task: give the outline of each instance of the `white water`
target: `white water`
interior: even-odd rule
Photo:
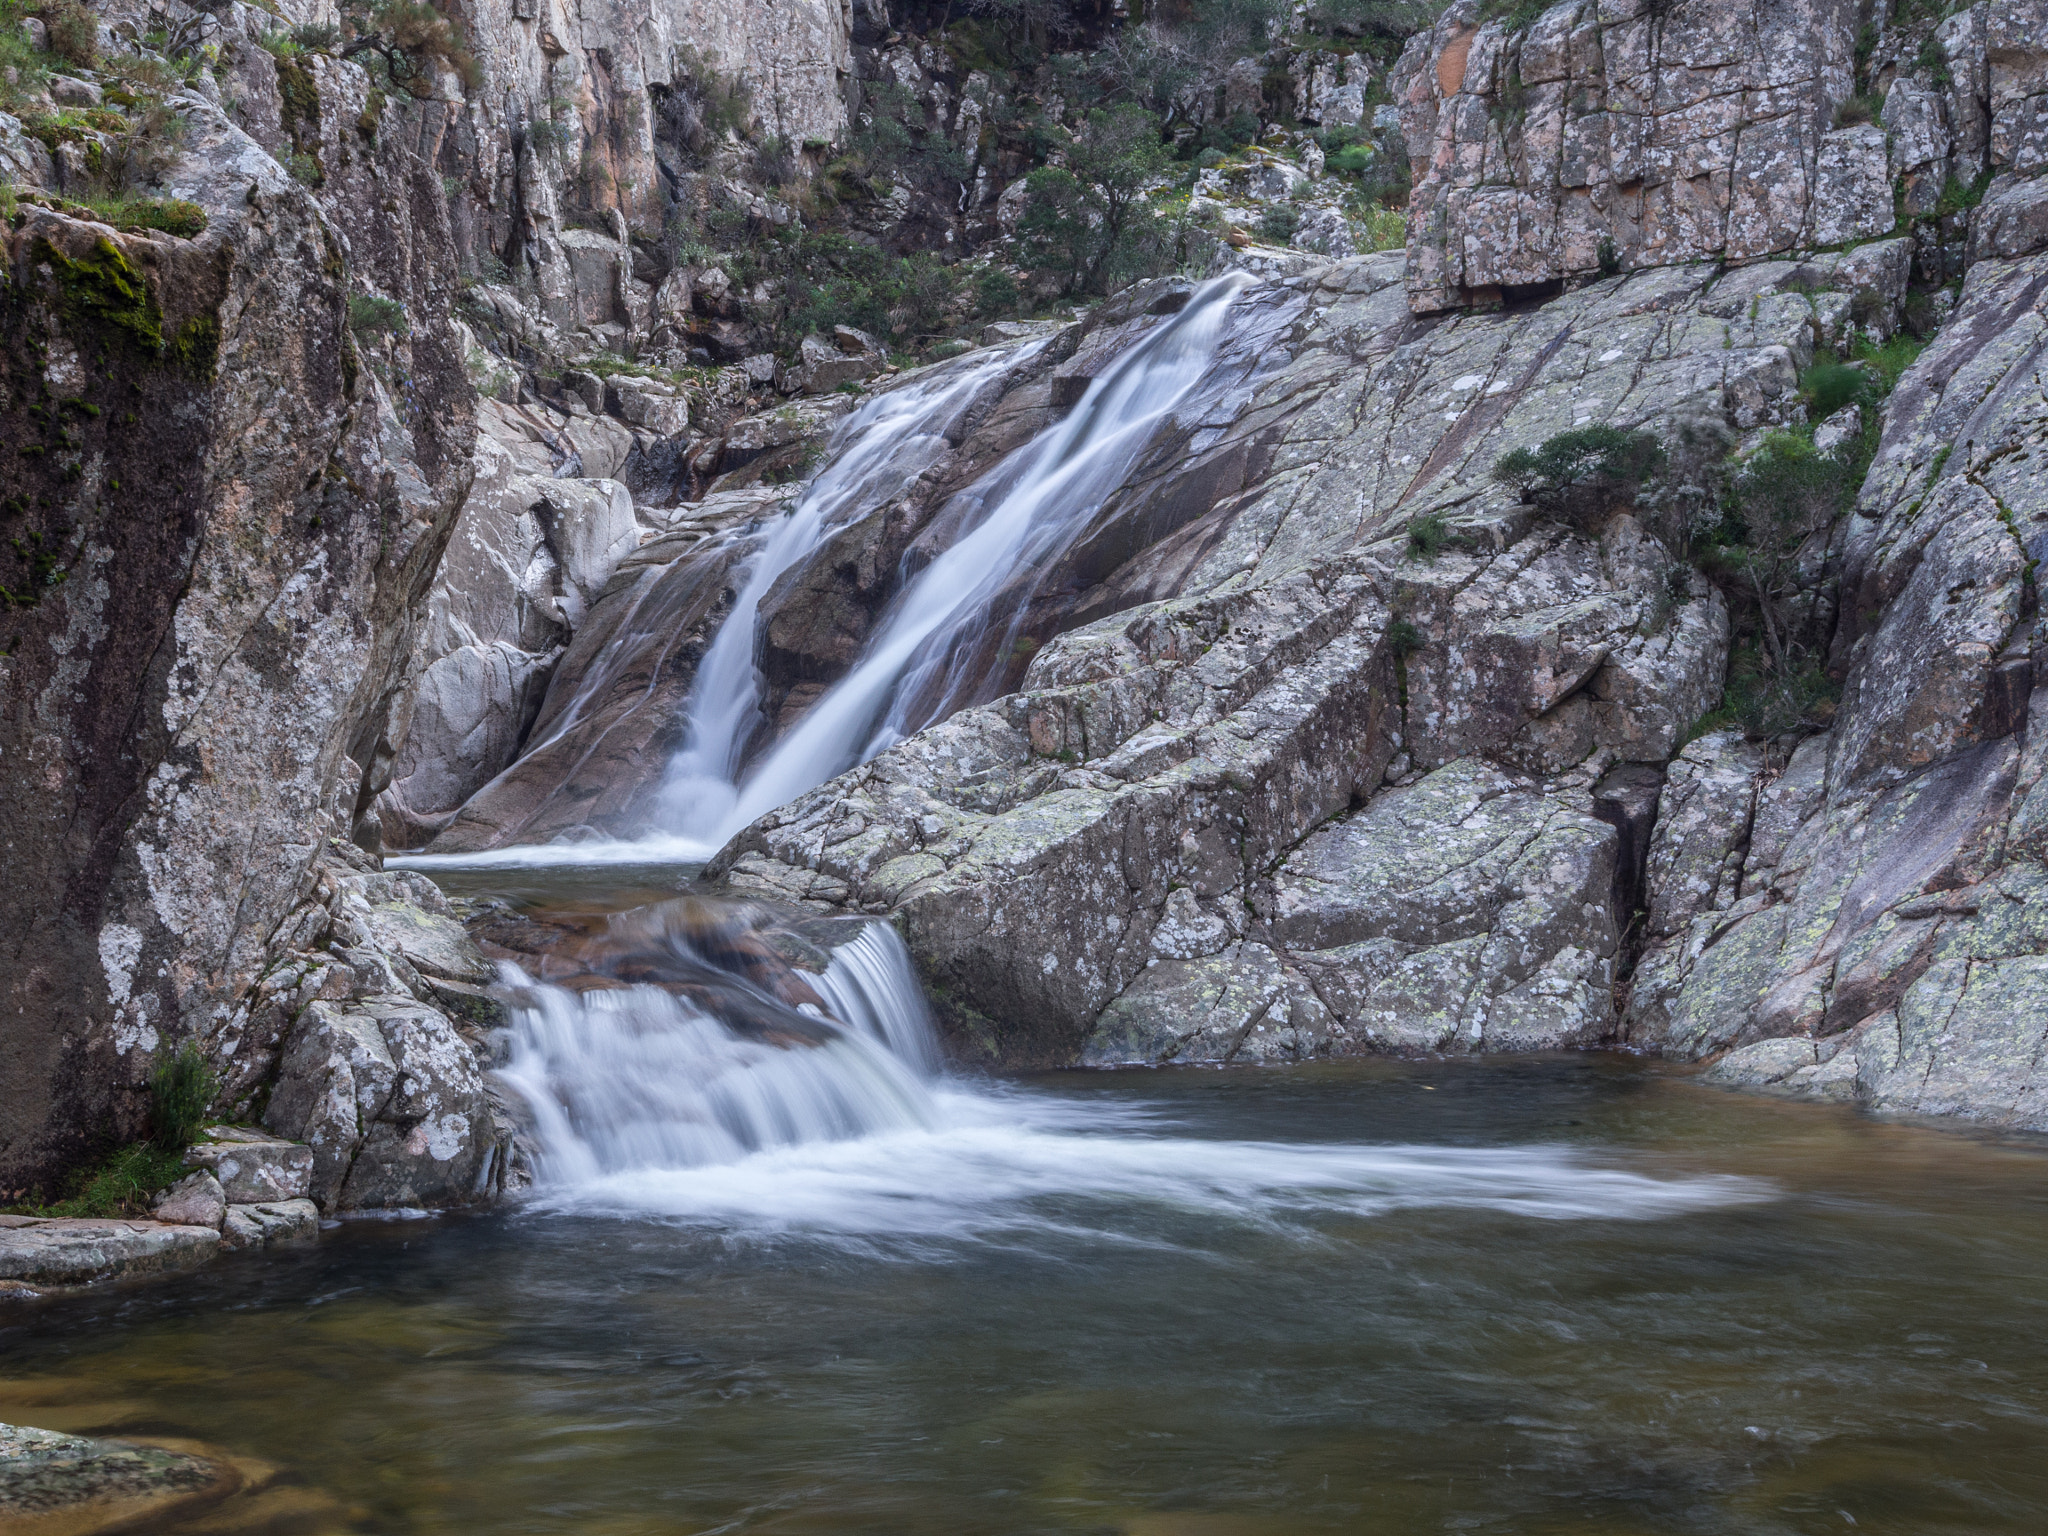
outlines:
[[[746,1040],[669,994],[648,985],[580,995],[515,978],[511,1059],[501,1075],[530,1104],[541,1149],[536,1204],[548,1209],[671,1219],[745,1233],[805,1232],[829,1237],[997,1240],[1033,1229],[1134,1242],[1128,1216],[1133,1206],[1212,1221],[1304,1229],[1326,1216],[1368,1218],[1411,1207],[1469,1208],[1546,1219],[1653,1219],[1769,1198],[1763,1185],[1732,1177],[1659,1179],[1599,1165],[1565,1148],[1530,1146],[1476,1149],[1364,1144],[1299,1144],[1186,1137],[1164,1118],[1135,1109],[953,1082],[938,1075],[936,1040],[905,951],[891,929],[877,923],[837,952],[817,988],[846,1032],[825,1046],[788,1048]]]
[[[826,446],[826,465],[749,562],[732,608],[700,664],[688,704],[685,742],[670,766],[663,792],[664,804],[685,809],[672,818],[675,843],[704,858],[717,849],[733,819],[741,757],[760,724],[760,675],[756,662],[761,601],[781,578],[851,520],[871,512],[900,494],[948,448],[947,434],[987,386],[1031,356],[1036,348],[990,354],[874,399],[843,422]]]
[[[755,661],[760,600],[778,579],[845,521],[845,506],[877,507],[885,499],[866,487],[882,465],[897,488],[900,450],[872,430],[821,475],[788,523],[754,561],[735,607],[701,666],[689,706],[689,734],[663,785],[661,817],[678,843],[713,851],[752,820],[876,754],[926,723],[912,711],[958,649],[989,621],[989,599],[1020,572],[1042,569],[1077,537],[1129,473],[1137,456],[1199,382],[1214,356],[1226,309],[1247,280],[1233,275],[1204,285],[1179,314],[1142,339],[1099,377],[1065,420],[1033,441],[962,495],[985,503],[978,522],[911,581],[892,603],[857,662],[758,763],[743,767],[742,756],[760,721],[761,677]],[[938,396],[911,398],[906,390],[892,419],[903,443],[937,443],[920,422],[949,405]]]

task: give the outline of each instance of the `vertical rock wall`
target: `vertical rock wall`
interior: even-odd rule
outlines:
[[[186,129],[159,191],[200,205],[209,222],[198,237],[128,235],[61,213],[33,212],[6,236],[0,383],[10,552],[0,748],[11,767],[0,823],[11,874],[0,900],[7,973],[0,1061],[0,1188],[24,1185],[141,1124],[140,1080],[159,1053],[186,1037],[231,1057],[278,924],[305,895],[322,841],[347,831],[410,644],[410,624],[467,486],[472,407],[443,315],[452,256],[438,186],[418,156],[396,139],[356,186],[340,173],[329,206],[349,209],[347,240],[317,199],[202,97],[175,100]],[[363,366],[345,320],[352,267],[405,294],[416,310],[399,393]]]

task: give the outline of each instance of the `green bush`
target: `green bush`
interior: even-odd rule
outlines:
[[[1143,109],[1129,104],[1090,113],[1081,133],[1067,153],[1066,167],[1044,166],[1027,177],[1027,200],[1016,230],[1026,265],[1056,281],[1063,290],[1107,293],[1174,266],[1176,253],[1170,235],[1148,205],[1148,194],[1172,163],[1161,140],[1159,119]]]
[[[1734,652],[1722,703],[1694,724],[1688,739],[1719,730],[1738,729],[1752,739],[1767,740],[1824,729],[1832,722],[1839,696],[1839,686],[1828,677],[1817,655],[1806,655],[1785,669],[1776,668],[1751,645]]]
[[[98,23],[94,12],[78,0],[45,0],[30,12],[43,21],[48,33],[50,52],[67,63],[84,68],[92,68],[97,62]]]
[[[156,1147],[167,1152],[181,1152],[193,1142],[205,1122],[213,1100],[219,1089],[219,1080],[198,1048],[188,1042],[156,1066],[149,1083],[150,1098],[151,1140]]]
[[[359,336],[370,337],[392,334],[405,334],[408,324],[404,306],[396,301],[373,295],[352,295],[348,302],[348,321],[350,330]]]
[[[1326,169],[1348,177],[1361,177],[1373,168],[1378,157],[1371,145],[1354,143],[1343,147],[1326,157]]]
[[[1386,639],[1389,652],[1398,660],[1404,660],[1421,648],[1425,641],[1424,633],[1405,617],[1396,616],[1390,622],[1386,632]]]
[[[46,1217],[105,1218],[146,1215],[151,1195],[178,1181],[185,1174],[181,1151],[166,1151],[148,1143],[136,1143],[119,1149],[68,1180],[66,1197],[50,1203],[31,1202],[14,1208],[19,1213]]]
[[[1273,244],[1284,246],[1291,242],[1300,225],[1301,217],[1299,209],[1290,204],[1276,204],[1268,207],[1261,213],[1256,226],[1261,238]]]
[[[1808,402],[1809,418],[1817,422],[1826,418],[1863,395],[1870,381],[1862,369],[1849,364],[1834,362],[1818,362],[1806,370],[1800,381],[1800,387]]]
[[[1006,272],[999,269],[988,269],[974,279],[977,301],[977,311],[983,319],[993,320],[1016,313],[1021,304],[1021,293],[1015,280]]]
[[[1524,500],[1551,509],[1562,508],[1579,491],[1609,491],[1642,485],[1664,465],[1664,450],[1655,435],[1598,424],[1557,434],[1534,449],[1516,448],[1496,462],[1493,478],[1519,492]]]
[[[1442,512],[1429,512],[1411,519],[1406,530],[1406,552],[1411,559],[1432,560],[1445,549],[1464,546],[1467,541],[1465,536],[1453,529]]]

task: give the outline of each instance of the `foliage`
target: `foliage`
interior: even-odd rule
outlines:
[[[20,1213],[48,1217],[99,1218],[147,1215],[151,1195],[183,1177],[182,1149],[168,1152],[149,1143],[137,1143],[120,1148],[97,1164],[81,1171],[70,1180],[66,1197],[47,1204],[31,1203],[12,1208]]]
[[[1300,210],[1289,203],[1269,204],[1262,212],[1257,222],[1257,232],[1262,239],[1276,245],[1285,246],[1293,240],[1301,221]]]
[[[1021,305],[1022,295],[1013,276],[999,268],[990,268],[977,276],[974,281],[978,313],[984,318],[994,319],[1015,313]]]
[[[1811,420],[1820,421],[1861,397],[1869,383],[1864,371],[1854,365],[1831,361],[1816,361],[1800,377],[1800,390],[1809,402],[1808,411]]]
[[[729,272],[743,288],[765,283],[783,290],[779,316],[772,323],[777,342],[791,347],[805,335],[843,325],[913,343],[943,330],[949,311],[963,296],[964,278],[956,267],[947,266],[925,252],[902,257],[834,232],[790,226],[767,234],[750,248],[725,259]]]
[[[1871,123],[1877,120],[1882,102],[1872,94],[1854,95],[1836,106],[1833,116],[1833,126],[1837,129]]]
[[[1863,364],[1871,380],[1871,390],[1874,398],[1881,399],[1894,389],[1899,379],[1926,348],[1929,340],[1903,332],[1881,343],[1865,338],[1859,340],[1853,350],[1854,357]]]
[[[1951,83],[1952,77],[1946,50],[1937,34],[1930,32],[1923,40],[1914,62],[1916,67],[1927,72],[1933,85],[1937,87],[1945,87]]]
[[[1412,518],[1406,529],[1406,551],[1410,558],[1432,560],[1446,548],[1463,547],[1467,542],[1466,537],[1452,528],[1444,514],[1433,511]]]
[[[1140,107],[1127,104],[1089,113],[1086,124],[1068,152],[1066,167],[1044,166],[1027,177],[1027,200],[1017,227],[1018,243],[1027,266],[1054,279],[1063,291],[1110,292],[1174,265],[1174,232],[1147,202],[1148,195],[1164,178],[1172,159],[1160,140],[1158,119]]]
[[[1500,21],[1508,33],[1526,31],[1549,7],[1553,0],[1483,0],[1479,11],[1483,21]]]
[[[149,1083],[150,1099],[151,1139],[158,1148],[167,1152],[180,1152],[194,1141],[220,1088],[219,1079],[196,1046],[188,1042],[156,1066]]]
[[[882,192],[899,180],[915,184],[960,183],[971,173],[967,156],[947,135],[929,124],[927,110],[914,92],[889,80],[864,85],[862,110],[844,154],[827,166],[821,182],[834,200],[851,200],[867,192]]]
[[[1386,633],[1386,639],[1389,651],[1396,660],[1403,660],[1420,649],[1425,642],[1425,637],[1422,631],[1405,617],[1395,616],[1389,624]]]
[[[558,152],[568,146],[572,138],[570,131],[550,117],[536,116],[527,123],[525,131],[526,140],[536,151],[541,153]]]
[[[1980,204],[1995,173],[1987,169],[1969,183],[1963,183],[1951,175],[1945,182],[1934,211],[1936,218],[1966,213]]]
[[[91,68],[97,63],[98,23],[93,11],[79,0],[44,0],[29,12],[42,20],[47,30],[50,52],[67,63],[81,68]]]
[[[348,322],[350,330],[358,336],[371,337],[393,334],[404,335],[409,327],[404,306],[397,301],[373,295],[352,295],[348,301]]]
[[[1313,0],[1308,17],[1319,28],[1360,40],[1362,51],[1383,62],[1392,62],[1409,36],[1432,25],[1439,7],[1424,0]]]
[[[1557,434],[1534,449],[1518,448],[1503,456],[1494,466],[1494,479],[1516,490],[1526,501],[1556,513],[1598,514],[1613,494],[1639,487],[1662,468],[1665,455],[1659,440],[1649,432],[1624,430],[1606,425],[1594,425]]]
[[[344,31],[348,36],[340,57],[358,62],[370,72],[374,84],[423,98],[433,94],[437,64],[449,68],[460,77],[466,89],[473,90],[482,85],[482,69],[468,51],[460,22],[421,0],[354,0],[343,8]]]
[[[18,98],[31,96],[41,89],[47,77],[49,56],[34,48],[21,22],[28,13],[17,0],[0,0],[0,107],[11,109]]]
[[[1766,740],[1823,729],[1832,722],[1840,687],[1828,676],[1817,654],[1804,655],[1791,669],[1777,670],[1750,645],[1733,652],[1722,703],[1695,723],[1688,735],[1691,739],[1717,730],[1738,729],[1751,738]]]
[[[204,209],[191,201],[179,199],[160,199],[136,196],[116,197],[83,194],[67,201],[83,206],[94,219],[124,231],[152,230],[186,238],[195,237],[206,229],[208,222]]]

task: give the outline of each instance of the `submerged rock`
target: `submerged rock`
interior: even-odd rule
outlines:
[[[0,1424],[0,1525],[26,1536],[88,1536],[92,1533],[154,1529],[201,1512],[234,1494],[243,1485],[242,1475],[231,1466],[177,1450],[56,1433],[31,1427]]]

